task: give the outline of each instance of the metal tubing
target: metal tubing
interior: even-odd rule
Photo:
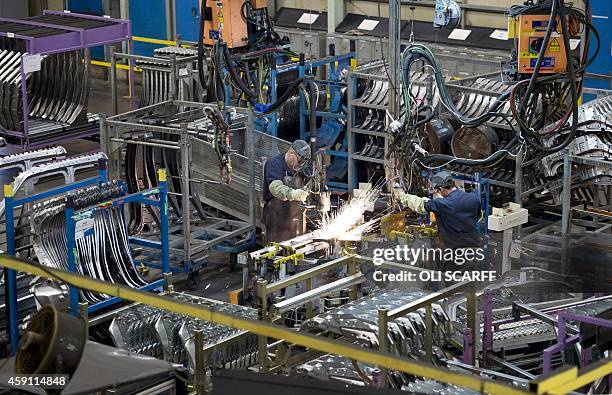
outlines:
[[[114,116],[118,114],[118,108],[117,85],[117,78],[116,63],[116,59],[113,47],[111,45],[110,54],[111,66],[110,70],[111,88],[112,115]]]
[[[195,360],[195,378],[196,395],[203,395],[205,392],[205,387],[206,375],[204,355],[204,339],[203,330],[199,329],[194,330]]]
[[[477,319],[476,296],[475,291],[473,283],[470,283],[470,287],[467,292],[466,302],[467,306],[467,325],[470,329],[473,337],[472,348],[472,359],[471,364],[476,366],[476,362],[477,352],[476,345],[478,341],[477,323]]]
[[[183,261],[187,272],[191,265],[191,211],[190,194],[191,196],[189,179],[190,169],[190,150],[189,137],[187,133],[187,125],[183,124],[181,127],[180,148],[181,160],[181,181],[182,197],[183,229]]]
[[[310,269],[300,272],[295,275],[283,280],[275,282],[266,286],[266,295],[273,292],[286,288],[291,285],[304,281],[309,278],[313,278],[332,269],[349,264],[353,256],[345,256],[340,258],[339,258],[314,267]]]
[[[571,223],[571,184],[572,174],[570,152],[568,148],[564,152],[563,179],[562,206],[562,225],[561,229],[563,235],[567,235],[570,233]]]
[[[363,282],[367,279],[365,277],[362,273],[358,273],[340,279],[324,285],[282,301],[271,306],[274,313],[279,314],[303,305],[307,302],[311,302],[320,297],[331,293],[335,291],[341,290]]]
[[[257,280],[257,297],[259,300],[259,312],[261,321],[266,322],[268,321],[267,306],[267,296],[266,289],[267,283],[264,279]],[[258,336],[258,348],[259,358],[260,372],[267,372],[269,367],[268,368],[267,354],[268,356],[267,347],[267,337],[262,335]]]
[[[162,273],[170,273],[170,256],[169,258],[170,251],[169,240],[168,205],[168,200],[167,196],[168,189],[166,173],[166,169],[158,169],[158,180],[160,204],[160,220],[162,252]]]
[[[249,217],[250,223],[253,227],[254,231],[257,224],[256,217],[256,205],[257,203],[255,193],[255,160],[254,137],[254,127],[253,112],[249,110],[248,115],[246,132],[247,134],[247,156],[249,159]]]
[[[473,293],[473,282],[465,282],[452,285],[439,291],[416,300],[404,306],[399,307],[389,311],[389,319],[392,320],[405,315],[418,309],[426,306],[426,305],[457,293],[464,291]]]
[[[174,100],[178,98],[178,81],[177,68],[176,55],[171,53],[170,58],[170,82],[169,91],[171,100]]]
[[[130,103],[132,111],[138,107],[136,100],[135,85],[135,76],[134,63],[133,58],[130,57],[128,61],[129,71],[129,76],[130,98]],[[128,41],[128,50],[129,54],[133,54],[133,42],[130,38]]]
[[[162,148],[168,149],[179,150],[181,149],[178,145],[154,143],[145,141],[139,141],[124,139],[115,137],[111,137],[110,141],[119,143],[132,144]]]
[[[6,320],[9,328],[9,335],[11,346],[11,355],[16,353],[19,341],[18,316],[16,271],[9,269],[4,271],[8,278],[5,284],[5,303],[8,307]],[[5,203],[5,217],[6,229],[7,253],[13,257],[15,254],[15,245],[14,210],[13,204],[14,200],[12,184],[6,184],[4,187]]]
[[[493,347],[493,330],[492,326],[493,316],[493,295],[490,289],[485,289],[483,296],[483,319],[484,323],[483,334],[483,353],[484,355],[483,360],[486,366],[488,354],[492,351]]]
[[[470,365],[473,365],[473,357],[472,353],[473,349],[473,341],[472,330],[469,328],[464,328],[463,333],[463,362]]]
[[[24,59],[22,56],[20,63],[20,69],[22,98],[23,120],[23,128],[25,136],[25,142],[22,141],[22,145],[25,150],[29,149],[29,110],[27,92],[27,81],[23,63]],[[29,48],[29,41],[27,45]]]
[[[76,271],[76,249],[75,236],[76,238],[75,230],[76,224],[74,218],[75,211],[74,208],[74,198],[72,195],[68,195],[66,199],[65,219],[66,223],[66,242],[68,270],[74,274]],[[78,289],[73,286],[69,286],[69,292],[70,310],[73,315],[77,315],[79,311]]]
[[[379,347],[379,351],[383,353],[389,353],[388,338],[388,334],[389,310],[385,308],[380,308],[378,311],[378,331]],[[383,388],[387,387],[388,379],[388,370],[383,366],[379,366],[381,371],[380,386]]]
[[[432,320],[432,308],[431,304],[425,305],[425,342],[426,360],[433,363],[433,346],[432,331],[433,327]]]
[[[308,319],[312,318],[313,314],[313,302],[309,300],[306,304],[306,318]],[[305,281],[306,285],[306,292],[312,291],[313,287],[313,278],[310,278]]]

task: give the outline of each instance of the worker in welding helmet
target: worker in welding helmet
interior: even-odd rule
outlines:
[[[468,193],[456,187],[452,175],[445,170],[434,175],[431,179],[431,184],[433,199],[418,196],[405,193],[401,188],[394,188],[393,194],[396,201],[415,212],[422,214],[431,212],[435,214],[441,243],[444,248],[456,248],[476,247],[480,245],[480,238],[477,231],[477,224],[480,218],[481,210],[481,201],[476,192]]]
[[[311,148],[305,140],[296,140],[287,151],[267,161],[264,167],[264,183],[262,193],[263,208],[262,217],[266,232],[266,242],[278,242],[298,236],[304,232],[303,210],[299,206],[307,200],[309,193],[304,187],[307,181],[303,171],[311,159]]]

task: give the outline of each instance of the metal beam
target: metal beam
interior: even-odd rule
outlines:
[[[484,393],[510,395],[524,395],[530,392],[485,378],[440,368],[425,363],[399,358],[389,353],[383,353],[309,334],[295,331],[269,323],[250,319],[212,310],[196,304],[189,304],[151,293],[144,292],[117,284],[113,284],[19,260],[6,255],[0,255],[0,266],[63,282],[82,289],[113,296],[199,319],[251,332],[257,335],[265,336],[301,346],[337,355],[378,366],[467,388]]]
[[[327,9],[328,13],[327,18],[328,33],[334,33],[337,26],[341,23],[344,18],[344,0],[327,0]]]

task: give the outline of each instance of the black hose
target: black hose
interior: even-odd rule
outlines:
[[[248,100],[251,105],[255,105],[257,96],[245,83],[242,78],[240,78],[236,69],[231,62],[233,61],[227,45],[222,45],[222,50],[224,57],[225,61],[225,65],[229,72],[230,76],[239,89],[244,93]]]
[[[299,88],[304,82],[304,78],[303,77],[294,81],[277,100],[276,102],[271,104],[267,107],[266,111],[261,112],[262,115],[266,115],[276,111],[288,100],[297,92]]]
[[[557,14],[557,0],[553,0],[552,4],[550,17],[543,41],[541,45],[536,63],[525,95],[521,103],[519,112],[521,117],[525,114],[525,105],[533,90],[538,77],[545,53],[548,47],[548,45]],[[569,53],[567,55],[569,58]]]
[[[204,31],[206,8],[206,0],[201,0],[200,19],[199,31],[198,44],[198,71],[200,83],[203,90],[207,92],[206,102],[209,98],[208,95],[207,84],[204,78],[204,71],[203,67],[204,59]]]

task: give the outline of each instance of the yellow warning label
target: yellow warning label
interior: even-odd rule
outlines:
[[[549,50],[549,52],[560,52],[560,46],[559,42],[557,38],[553,38],[550,43]]]
[[[538,57],[538,53],[532,52],[521,52],[520,55],[521,58],[536,58]]]

